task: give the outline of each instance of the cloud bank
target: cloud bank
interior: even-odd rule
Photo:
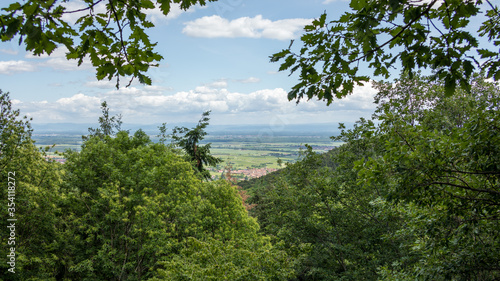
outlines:
[[[11,60],[9,61],[0,61],[0,74],[10,74],[18,72],[31,72],[36,70],[36,66],[26,61],[19,60],[17,61]]]
[[[305,25],[310,24],[312,20],[303,18],[279,20],[275,21],[263,18],[261,14],[252,18],[248,17],[243,17],[232,20],[225,19],[217,15],[213,15],[200,18],[186,23],[182,32],[187,35],[193,37],[216,38],[264,38],[282,40],[288,40],[298,37],[299,33]]]
[[[349,111],[358,118],[360,113],[366,117],[374,111],[373,97],[376,92],[369,84],[363,87],[356,87],[353,94],[341,100],[337,100],[330,106],[326,106],[325,102],[313,100],[307,102],[303,101],[297,105],[294,101],[287,101],[287,91],[281,88],[269,89],[264,89],[248,93],[232,92],[228,90],[226,81],[218,81],[197,87],[188,91],[182,91],[169,94],[165,89],[154,87],[133,87],[109,90],[101,84],[95,83],[95,88],[104,91],[94,96],[79,93],[67,98],[62,98],[55,101],[25,102],[18,101],[16,105],[20,108],[23,113],[33,117],[35,122],[41,123],[56,122],[68,122],[68,120],[80,120],[80,122],[95,122],[101,113],[100,106],[101,101],[107,101],[112,112],[123,114],[125,122],[140,123],[157,123],[174,120],[183,121],[184,116],[196,116],[207,110],[212,110],[212,116],[225,124],[260,124],[268,122],[274,116],[281,115],[299,119],[292,122],[304,123],[308,120],[299,120],[305,116],[324,119],[334,116],[345,116]]]
[[[41,71],[47,67],[57,71],[66,71],[87,70],[93,68],[89,60],[84,60],[79,67],[77,60],[68,60],[65,55],[68,51],[66,47],[59,47],[53,51],[51,55],[44,54],[37,56],[28,53],[24,56],[26,60],[18,60],[0,61],[0,74],[5,74],[9,75],[15,73]]]

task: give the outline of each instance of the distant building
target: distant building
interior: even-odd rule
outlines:
[[[272,168],[256,168],[254,169],[249,169],[235,170],[231,171],[231,174],[240,175],[242,175],[242,177],[249,178],[258,178],[263,176],[269,173],[276,171],[278,169]]]
[[[57,162],[63,164],[65,164],[66,160],[66,159],[59,156],[49,156],[51,155],[47,156],[44,158],[48,161],[52,161]]]

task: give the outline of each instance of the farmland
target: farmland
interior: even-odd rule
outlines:
[[[225,169],[230,167],[233,172],[233,176],[240,180],[265,174],[268,171],[272,171],[281,167],[277,163],[279,158],[284,163],[289,162],[291,163],[297,161],[301,149],[303,149],[305,144],[311,145],[316,152],[325,152],[340,144],[331,141],[327,136],[273,136],[245,135],[210,135],[205,139],[204,143],[211,143],[211,151],[214,156],[219,157],[224,161],[216,167],[210,168],[210,172],[215,178],[219,178]],[[81,135],[49,134],[34,135],[33,136],[38,146],[43,147],[55,145],[47,153],[49,157],[62,160],[63,157],[57,154],[56,151],[61,152],[68,150],[80,151]],[[155,141],[155,136],[150,137]]]
[[[212,153],[216,156],[221,158],[225,161],[221,165],[211,170],[213,175],[220,176],[222,172],[221,170],[230,165],[233,171],[238,179],[244,179],[250,177],[243,175],[242,170],[251,170],[266,169],[272,170],[279,169],[278,159],[281,159],[283,163],[290,162],[295,162],[299,156],[300,149],[303,149],[305,144],[311,145],[316,152],[324,152],[331,149],[339,143],[333,143],[328,137],[312,136],[282,136],[262,138],[264,137],[236,135],[237,136],[230,136],[225,139],[214,137],[209,140],[212,144]]]

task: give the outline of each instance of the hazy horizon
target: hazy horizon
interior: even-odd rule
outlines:
[[[246,135],[274,135],[278,136],[291,135],[305,135],[326,136],[338,133],[338,123],[316,123],[314,124],[250,124],[228,125],[214,125],[210,124],[207,128],[207,133],[218,135],[223,134]],[[93,128],[98,127],[98,123],[70,123],[65,122],[61,123],[31,123],[34,130],[34,134],[86,134],[91,126]],[[123,123],[121,129],[126,130],[135,131],[141,129],[149,134],[154,134],[159,133],[158,127],[162,124],[137,124]],[[167,124],[167,129],[170,130],[177,126],[190,128],[195,126],[196,122],[177,123]],[[353,124],[348,122],[345,126],[349,127]]]

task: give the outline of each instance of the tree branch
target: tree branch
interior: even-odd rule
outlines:
[[[430,182],[424,184],[428,186],[436,184],[437,185],[446,185],[455,187],[472,191],[487,193],[495,195],[500,195],[500,192],[493,190],[484,189],[474,188],[462,185],[452,183],[448,182],[434,181]]]
[[[426,10],[413,19],[407,24],[395,35],[390,39],[381,45],[369,51],[363,56],[356,59],[350,61],[349,63],[352,63],[364,59],[370,55],[381,49],[396,39],[407,29],[414,23],[423,16],[423,15],[428,13],[432,7],[438,0],[433,0],[428,6]]]
[[[453,173],[469,174],[472,175],[500,175],[500,172],[496,171],[488,172],[477,171],[471,172],[467,171],[453,170],[443,170],[444,172]]]
[[[88,7],[76,10],[64,12],[61,14],[69,14],[85,11],[91,9],[92,9],[98,4],[104,0],[98,0],[98,1],[94,3]]]
[[[109,0],[109,3],[114,16],[119,30],[120,37],[120,41],[124,55],[127,61],[128,62],[130,63],[125,47],[124,41],[123,38],[123,30],[120,24],[120,21],[116,11],[112,2],[112,0]]]
[[[497,9],[493,6],[489,0],[486,0],[486,1],[490,6],[492,9],[497,15],[498,16],[500,16],[500,15]]]

